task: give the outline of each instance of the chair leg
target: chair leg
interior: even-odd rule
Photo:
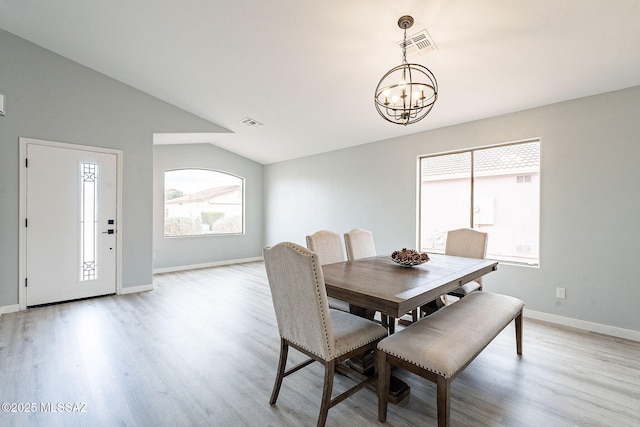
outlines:
[[[381,322],[382,326],[386,329],[388,329],[388,316],[382,313],[381,314]]]
[[[378,420],[383,423],[386,422],[387,414],[388,400],[390,384],[391,370],[390,364],[386,361],[386,354],[384,351],[376,350],[376,360],[378,375],[377,384],[378,406]]]
[[[522,311],[515,319],[515,328],[516,340],[517,354],[521,356],[522,356]]]
[[[450,424],[450,380],[445,378],[441,376],[437,376],[437,411],[438,427],[448,427]]]
[[[281,342],[280,357],[278,367],[277,374],[274,386],[270,400],[270,405],[275,405],[281,386],[284,376],[286,366],[288,351],[289,347],[285,339],[281,338]]]
[[[335,360],[325,362],[325,368],[324,383],[322,399],[321,404],[320,411],[317,424],[318,427],[324,427],[327,419],[328,411],[331,406],[331,400],[334,377],[335,365]]]

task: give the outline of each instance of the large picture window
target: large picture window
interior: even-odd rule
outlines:
[[[539,261],[540,141],[536,139],[524,142],[424,157],[420,158],[419,217],[421,251],[444,252],[447,231],[467,227],[488,233],[487,258],[536,265]]]
[[[165,237],[196,236],[230,234],[240,234],[244,232],[244,178],[218,171],[199,169],[180,169],[165,171],[164,232]]]

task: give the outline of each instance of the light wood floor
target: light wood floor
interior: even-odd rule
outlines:
[[[276,407],[268,405],[278,359],[279,340],[263,263],[255,263],[165,274],[155,276],[155,291],[137,294],[93,299],[30,309],[0,316],[0,403],[35,404],[36,413],[0,413],[0,426],[283,426],[316,425],[323,371],[317,363],[285,379]],[[487,426],[640,426],[640,343],[558,328],[524,319],[524,358],[517,358],[513,328],[508,326],[454,382],[452,388],[452,425]],[[398,373],[411,386],[411,397],[389,408],[387,426],[435,425],[435,385],[405,372]],[[365,426],[377,424],[377,401],[374,389],[365,389],[330,410],[327,426]],[[49,404],[68,403],[67,409],[83,412],[42,412]],[[351,383],[347,378],[336,376],[335,392],[343,390]],[[292,350],[295,362],[304,359]]]

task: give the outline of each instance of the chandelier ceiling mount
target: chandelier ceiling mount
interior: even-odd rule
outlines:
[[[392,123],[406,125],[414,123],[424,118],[431,110],[438,97],[438,85],[435,77],[429,69],[421,65],[408,63],[406,59],[407,34],[406,29],[413,27],[414,19],[410,16],[406,15],[399,18],[398,25],[404,32],[404,41],[402,45],[402,64],[391,69],[383,76],[375,90],[374,100],[377,111],[384,119]]]

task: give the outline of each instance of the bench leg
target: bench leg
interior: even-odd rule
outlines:
[[[448,427],[450,424],[450,387],[451,381],[441,376],[437,376],[437,411],[438,427]]]
[[[376,350],[376,359],[378,375],[377,385],[378,405],[378,420],[382,423],[386,422],[391,372],[391,367],[386,358],[386,353],[380,350]]]
[[[523,320],[522,322],[523,315],[522,310],[519,315],[515,318],[515,326],[516,340],[517,354],[521,356],[522,354],[522,326]]]

